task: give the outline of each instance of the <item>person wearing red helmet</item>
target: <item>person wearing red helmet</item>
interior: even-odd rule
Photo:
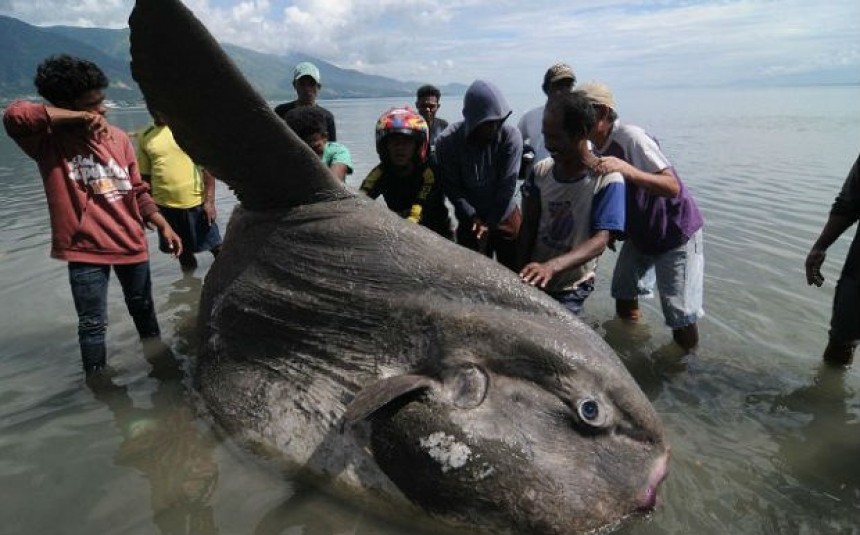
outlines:
[[[359,189],[371,198],[382,196],[390,210],[411,221],[422,225],[448,239],[453,237],[449,213],[444,203],[444,197],[439,183],[432,168],[428,163],[429,141],[429,129],[423,117],[408,107],[390,109],[381,115],[376,124],[375,131],[376,147],[381,162],[370,172]]]

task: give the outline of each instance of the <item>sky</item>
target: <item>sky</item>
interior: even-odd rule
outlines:
[[[599,80],[616,87],[672,87],[787,83],[860,83],[860,0],[654,0],[650,1],[612,0],[588,2],[577,0],[245,0],[183,0],[218,40],[269,53],[303,52],[342,67],[404,80],[438,83],[458,82],[467,84],[478,78],[493,80],[508,91],[538,91],[545,68],[561,60],[572,65],[580,81]],[[0,13],[38,26],[59,25],[124,28],[134,0],[0,0]]]

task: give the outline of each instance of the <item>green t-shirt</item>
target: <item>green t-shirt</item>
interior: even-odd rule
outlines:
[[[345,146],[335,142],[327,142],[325,146],[323,154],[321,158],[325,165],[329,167],[334,163],[340,163],[346,166],[348,170],[346,174],[352,174],[353,168],[350,152]]]

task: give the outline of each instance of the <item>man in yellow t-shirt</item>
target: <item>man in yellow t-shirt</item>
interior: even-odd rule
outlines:
[[[150,109],[154,123],[137,135],[137,158],[142,178],[150,183],[153,197],[161,212],[181,239],[184,247],[179,259],[182,269],[194,269],[197,265],[194,253],[208,250],[217,257],[222,241],[216,221],[217,212],[214,204],[215,178],[204,169],[194,163],[175,141],[172,132],[159,112]],[[167,251],[164,238],[159,232],[159,246],[162,251]]]

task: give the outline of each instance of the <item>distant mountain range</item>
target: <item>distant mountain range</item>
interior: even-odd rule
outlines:
[[[36,67],[47,56],[64,53],[85,58],[98,64],[112,83],[106,92],[108,98],[117,102],[135,104],[142,101],[142,94],[130,74],[129,29],[84,28],[63,26],[37,27],[10,17],[0,16],[0,102],[36,94],[32,81]],[[365,74],[355,70],[343,69],[305,54],[295,53],[284,55],[264,54],[230,44],[221,45],[256,89],[269,101],[294,99],[291,76],[294,65],[302,61],[311,61],[320,68],[323,85],[319,98],[358,98],[392,96],[411,96],[423,81],[401,81],[379,76]],[[462,94],[467,88],[461,84],[448,84],[439,86],[445,94]]]

